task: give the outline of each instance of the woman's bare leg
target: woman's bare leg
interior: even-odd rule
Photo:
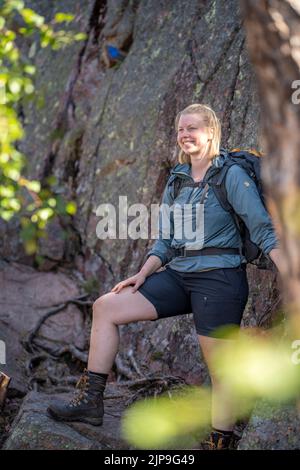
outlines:
[[[235,399],[227,386],[218,379],[216,373],[215,366],[212,359],[212,355],[219,346],[233,340],[218,339],[201,335],[198,335],[200,346],[206,363],[208,367],[211,379],[212,387],[212,426],[216,429],[227,431],[232,431],[236,420],[236,406]]]
[[[79,393],[68,403],[61,402],[50,404],[47,410],[48,415],[56,420],[65,421],[79,421],[98,426],[103,423],[104,408],[103,401],[103,394],[106,384],[107,376],[100,374],[108,374],[112,366],[119,347],[119,338],[118,325],[125,324],[142,320],[153,320],[157,318],[156,308],[138,291],[132,292],[132,287],[126,286],[117,294],[113,292],[108,293],[97,299],[93,306],[93,319],[88,366],[88,370],[81,378],[81,387],[79,387]],[[97,373],[101,375],[92,374],[91,372]]]
[[[98,298],[93,305],[93,320],[91,333],[88,370],[98,373],[104,373],[108,374],[112,367],[119,347],[119,336],[118,325],[121,325],[139,321],[152,320],[157,318],[157,313],[154,305],[138,291],[132,293],[132,287],[124,287],[118,294],[110,292]]]

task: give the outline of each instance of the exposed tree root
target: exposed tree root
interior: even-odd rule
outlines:
[[[70,353],[72,357],[72,358],[77,359],[82,362],[86,364],[88,361],[88,353],[81,351],[78,349],[73,345],[69,345],[53,351],[50,354],[56,358],[60,357],[66,353]]]
[[[187,384],[183,378],[179,376],[150,376],[141,379],[133,380],[119,383],[119,385],[124,385],[135,392],[129,399],[126,403],[126,407],[138,399],[150,397],[155,397],[164,393],[167,393],[170,399],[172,399],[172,394],[170,389],[178,389],[182,388],[187,385]]]
[[[88,294],[83,294],[77,298],[69,299],[65,302],[59,305],[55,305],[47,312],[41,317],[34,328],[27,337],[22,343],[25,348],[28,352],[33,353],[36,348],[34,344],[34,339],[41,327],[44,322],[50,317],[58,313],[67,307],[70,303],[76,304],[81,306],[84,305],[92,305],[92,302],[88,301],[82,301],[81,299],[87,298]]]

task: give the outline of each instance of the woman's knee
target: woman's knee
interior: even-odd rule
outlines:
[[[126,298],[124,301],[124,297],[119,294],[109,292],[96,299],[93,305],[93,321],[108,321],[116,325],[124,323],[129,323],[130,319],[126,317],[130,317],[130,306],[126,307]]]
[[[110,297],[111,293],[108,293],[103,295],[96,299],[96,300],[93,304],[93,320],[101,318],[108,317],[108,313],[110,310],[111,305]]]
[[[109,292],[98,298],[93,305],[93,321],[108,321],[116,325],[124,325],[133,322],[157,319],[157,313],[155,307],[143,295],[138,292],[132,293],[131,287],[126,287],[118,294]]]

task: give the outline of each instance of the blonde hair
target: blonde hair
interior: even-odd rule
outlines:
[[[210,159],[213,159],[217,154],[218,156],[220,151],[221,137],[221,125],[219,120],[215,113],[208,105],[200,104],[192,104],[187,107],[178,113],[175,120],[175,128],[177,133],[179,120],[182,115],[191,114],[200,114],[206,127],[210,127],[213,128],[213,137],[209,144],[208,151]],[[191,163],[190,156],[180,149],[178,159],[180,163]]]

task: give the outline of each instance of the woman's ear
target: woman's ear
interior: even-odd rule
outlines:
[[[207,140],[211,141],[213,140],[214,134],[214,128],[212,127],[210,128],[209,129],[209,139]]]

